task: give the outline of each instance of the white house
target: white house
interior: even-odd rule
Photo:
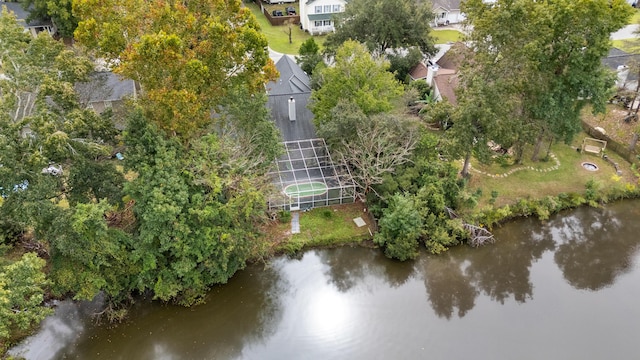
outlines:
[[[45,31],[50,35],[55,35],[56,29],[50,20],[37,20],[35,19],[28,22],[25,20],[30,16],[30,12],[23,9],[21,4],[16,2],[10,2],[0,1],[0,9],[6,7],[8,11],[13,13],[16,17],[18,23],[24,27],[26,31],[30,33],[34,37],[36,37],[38,33]]]
[[[461,13],[460,6],[461,0],[433,0],[433,4],[432,8],[435,15],[433,26],[443,26],[451,24],[455,24],[463,22],[465,19],[465,15]]]
[[[337,13],[340,13],[345,11],[346,0],[300,0],[300,20],[302,29],[308,32],[312,35],[324,34],[334,31],[334,21],[332,17]]]

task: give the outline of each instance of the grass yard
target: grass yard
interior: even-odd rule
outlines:
[[[623,40],[612,40],[612,47],[614,47],[629,53],[640,53],[640,47],[638,43],[639,42],[632,39],[627,39]]]
[[[433,29],[432,34],[435,39],[435,44],[444,44],[450,42],[455,42],[463,40],[463,34],[456,30],[439,30]]]
[[[625,182],[637,182],[631,174],[630,167],[628,163],[612,152],[606,153],[609,157],[620,165],[623,173],[622,179],[617,176],[614,167],[603,159],[593,154],[582,154],[576,151],[586,134],[582,133],[577,135],[574,143],[570,146],[560,143],[552,146],[552,151],[557,157],[561,166],[556,170],[551,170],[546,172],[533,170],[520,170],[506,177],[494,178],[471,171],[472,176],[469,186],[469,191],[473,193],[478,189],[482,189],[482,195],[479,200],[479,206],[487,205],[494,190],[498,193],[495,206],[502,206],[515,203],[519,198],[542,198],[548,195],[557,195],[561,193],[584,193],[586,183],[592,178],[605,187],[612,187]],[[490,174],[503,174],[514,168],[524,166],[532,166],[536,169],[547,169],[557,164],[552,160],[533,163],[529,160],[530,154],[525,153],[523,165],[501,165],[497,163],[485,165],[472,161],[472,167]],[[598,166],[599,170],[594,172],[586,170],[581,166],[582,162],[591,162]]]
[[[640,10],[636,9],[635,10],[633,16],[630,18],[629,23],[630,24],[639,24],[640,22]]]
[[[307,212],[300,212],[300,234],[290,234],[291,226],[289,222],[272,224],[267,231],[267,236],[273,244],[273,250],[277,252],[294,253],[307,247],[334,246],[346,244],[353,244],[361,240],[370,239],[369,227],[374,232],[375,227],[368,213],[364,211],[364,205],[360,203],[355,203],[329,207],[317,208]],[[368,225],[358,228],[352,220],[357,217],[362,217]]]
[[[288,33],[284,32],[289,30],[286,26],[272,26],[261,11],[259,5],[253,2],[249,2],[244,5],[250,9],[256,18],[261,28],[262,32],[267,38],[270,48],[277,52],[293,55],[297,55],[300,45],[309,38],[312,36],[300,29],[299,25],[292,25],[292,43],[289,43]],[[321,48],[324,41],[324,36],[315,36],[314,39]],[[284,10],[287,6],[291,6],[291,4],[283,4],[281,5],[270,5],[275,9]],[[293,5],[297,8],[297,3]]]

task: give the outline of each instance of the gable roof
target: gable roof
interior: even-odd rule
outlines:
[[[432,9],[436,9],[439,7],[449,11],[454,10],[460,10],[460,5],[461,1],[459,0],[433,0],[433,4]]]
[[[19,23],[25,28],[29,27],[33,27],[47,25],[52,25],[51,21],[40,19],[33,19],[27,23],[26,20],[30,15],[30,11],[24,10],[21,4],[16,2],[10,2],[0,1],[0,8],[5,5],[7,8],[7,10],[14,13]]]
[[[457,73],[442,74],[438,73],[434,80],[442,98],[447,99],[453,106],[457,105],[457,97],[455,91],[459,84],[459,77]]]
[[[409,75],[413,81],[414,80],[424,79],[427,77],[428,69],[427,71],[427,66],[421,61],[413,67],[411,69],[409,72]]]
[[[286,95],[306,93],[311,93],[311,85],[310,78],[290,56],[285,55],[280,58],[276,64],[276,67],[280,74],[279,79],[274,82],[269,82],[267,85],[267,89],[268,95]]]
[[[455,42],[451,47],[440,59],[436,62],[439,67],[447,69],[457,70],[461,65],[465,55],[465,53],[469,49],[461,42]]]
[[[457,99],[455,91],[459,84],[459,80],[458,69],[470,50],[469,50],[463,42],[456,42],[451,47],[436,63],[440,67],[437,73],[434,77],[434,81],[442,98],[447,99],[452,105],[457,105]]]

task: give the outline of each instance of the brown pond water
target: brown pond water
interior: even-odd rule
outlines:
[[[96,326],[89,318],[90,306],[61,303],[55,316],[46,320],[41,331],[10,353],[34,359],[428,359],[640,359],[640,201],[626,201],[598,209],[583,208],[558,215],[544,223],[531,219],[512,222],[496,230],[497,244],[477,249],[458,247],[441,256],[424,255],[414,262],[398,263],[384,258],[379,251],[360,248],[345,248],[309,251],[297,258],[277,258],[267,268],[263,265],[251,266],[239,273],[228,284],[212,289],[204,305],[186,308],[142,301],[136,304],[127,322],[113,326]]]

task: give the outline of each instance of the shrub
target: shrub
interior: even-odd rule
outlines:
[[[386,256],[403,261],[416,258],[418,255],[418,239],[420,235],[422,226],[422,219],[414,204],[413,198],[405,195],[395,194],[389,201],[389,207],[383,210],[383,215],[379,222],[379,231],[374,237],[374,243],[383,247]]]
[[[282,223],[287,223],[291,221],[291,212],[289,211],[284,210],[279,213],[279,221]]]

